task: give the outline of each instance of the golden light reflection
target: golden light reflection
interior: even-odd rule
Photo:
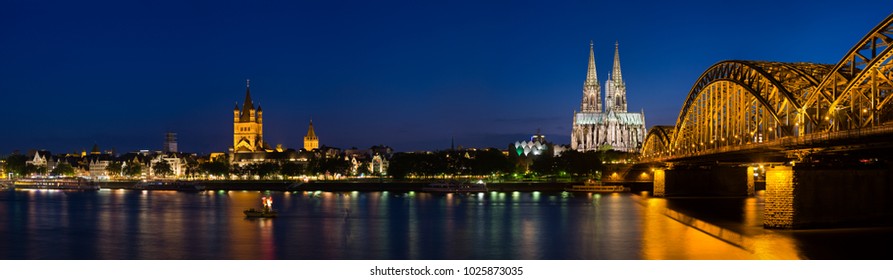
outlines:
[[[769,230],[765,230],[758,226],[754,227],[749,225],[760,224],[758,207],[756,198],[748,198],[744,203],[745,233],[741,233],[733,230],[721,227],[667,208],[667,200],[660,198],[642,198],[643,204],[646,208],[643,219],[642,259],[799,259],[798,251],[794,240],[782,234]]]
[[[661,198],[648,198],[643,220],[642,259],[753,259],[752,254],[740,248],[731,245],[691,227],[687,226],[680,222],[669,218],[664,214],[667,209],[666,200]]]

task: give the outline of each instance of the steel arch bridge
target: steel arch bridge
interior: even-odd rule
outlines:
[[[893,94],[893,20],[893,13],[864,36],[836,65],[824,64],[729,60],[714,64],[699,77],[689,92],[674,126],[658,126],[650,129],[640,152],[644,161],[660,161],[745,149],[749,146],[763,146],[774,143],[790,143],[799,139],[813,139],[839,136],[840,132],[887,130],[893,127],[893,106],[890,105]]]

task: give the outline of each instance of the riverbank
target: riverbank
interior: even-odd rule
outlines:
[[[283,180],[251,181],[244,180],[240,181],[184,181],[180,184],[189,184],[199,186],[203,186],[205,190],[246,190],[269,191],[332,191],[336,192],[343,191],[396,191],[401,192],[418,191],[436,181],[407,181],[403,182],[373,181],[319,181],[303,182]],[[487,188],[492,191],[518,191],[522,192],[543,191],[562,191],[575,183],[568,182],[501,182],[497,183],[487,183]],[[138,181],[125,181],[121,182],[96,182],[101,189],[140,189]],[[152,190],[166,190],[162,187]],[[167,190],[177,190],[176,188],[172,187]]]

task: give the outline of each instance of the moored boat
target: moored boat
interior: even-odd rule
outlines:
[[[99,185],[92,181],[80,178],[39,178],[35,179],[23,179],[17,180],[10,185],[10,189],[24,189],[47,190],[61,190],[84,191],[96,191],[100,189]]]
[[[421,188],[421,191],[426,192],[456,193],[463,192],[487,192],[488,190],[485,183],[480,181],[476,182],[468,182],[448,181],[446,182],[439,182],[430,184],[426,187]]]
[[[568,188],[565,188],[565,191],[572,192],[582,192],[605,193],[617,193],[629,191],[629,190],[621,185],[604,185],[599,181],[595,181],[589,180],[584,183],[584,185],[574,185]]]

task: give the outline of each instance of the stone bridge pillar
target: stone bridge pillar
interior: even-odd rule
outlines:
[[[766,187],[764,217],[764,227],[787,229],[888,224],[893,220],[893,187],[891,177],[891,166],[854,166],[842,167],[774,166],[766,170]]]
[[[665,197],[665,174],[666,170],[663,168],[655,168],[653,175],[653,196],[658,197]]]

